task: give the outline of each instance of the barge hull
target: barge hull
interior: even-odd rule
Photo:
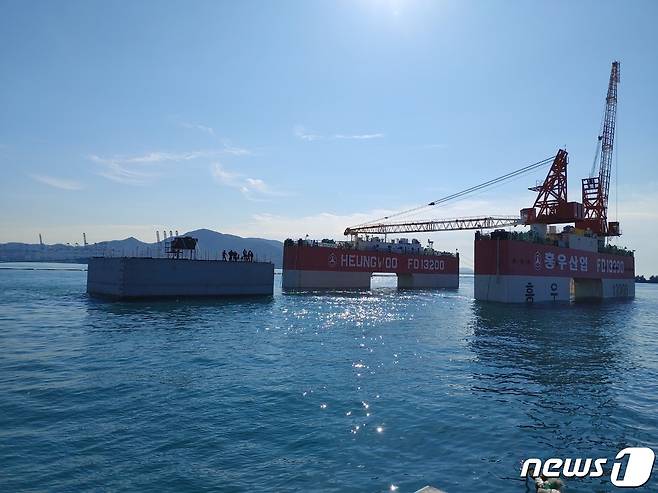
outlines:
[[[602,300],[632,298],[635,296],[634,267],[634,257],[629,255],[619,255],[581,250],[577,249],[515,240],[481,238],[475,240],[475,299],[508,303],[524,303],[581,300]]]
[[[272,263],[258,262],[235,262],[157,258],[114,258],[96,257],[89,260],[87,275],[87,291],[90,295],[118,299],[158,298],[163,297],[211,297],[273,295],[274,266]]]
[[[399,289],[459,288],[459,259],[457,255],[443,254],[434,255],[340,248],[293,244],[284,245],[282,285],[284,289],[369,289],[372,274],[376,272],[397,274]]]

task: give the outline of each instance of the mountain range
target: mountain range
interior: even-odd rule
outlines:
[[[143,242],[133,237],[120,240],[114,240],[85,245],[56,244],[50,245],[19,243],[8,243],[0,244],[0,261],[14,261],[75,262],[86,263],[88,259],[93,256],[105,255],[164,256],[164,241],[149,243]],[[257,260],[273,261],[275,268],[282,268],[283,243],[279,241],[259,238],[244,238],[239,236],[221,233],[207,229],[201,229],[184,233],[183,236],[191,236],[198,239],[197,250],[197,258],[207,258],[211,259],[220,258],[223,250],[234,250],[242,253],[243,250],[251,250]]]

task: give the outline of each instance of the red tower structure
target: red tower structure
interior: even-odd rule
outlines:
[[[583,209],[581,204],[577,202],[568,202],[567,195],[567,176],[568,154],[566,150],[560,148],[542,185],[530,188],[531,191],[535,191],[539,193],[532,208],[521,209],[522,224],[553,224],[574,222],[583,218]]]

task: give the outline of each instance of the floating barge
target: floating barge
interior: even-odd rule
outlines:
[[[180,297],[208,297],[273,295],[274,264],[270,262],[203,260],[196,260],[196,251],[197,239],[190,237],[175,237],[166,242],[166,258],[139,257],[94,257],[89,260],[87,275],[87,291],[90,295],[116,299],[128,299]]]
[[[357,238],[353,241],[338,242],[331,240],[314,241],[301,239],[296,242],[290,239],[285,241],[284,250],[282,285],[284,289],[369,289],[372,273],[389,273],[397,275],[398,287],[407,289],[422,288],[459,288],[459,254],[435,251],[430,245],[424,247],[416,240],[401,239],[397,241],[386,242],[376,237],[365,239]]]
[[[475,299],[511,303],[531,303],[535,302],[630,298],[635,297],[635,269],[633,252],[618,248],[601,246],[597,238],[587,236],[572,228],[566,228],[562,233],[550,232],[544,237],[534,233],[516,233],[500,230],[487,235],[478,232],[475,236]]]
[[[87,291],[90,295],[118,299],[161,298],[168,297],[212,297],[273,295],[274,264],[267,262],[235,262],[208,260],[198,260],[163,258],[117,257],[94,257],[89,260],[87,276]]]
[[[520,210],[520,223],[532,227],[529,233],[512,233],[504,231],[495,231],[490,235],[475,234],[475,298],[482,300],[508,302],[563,301],[589,299],[633,298],[635,294],[635,268],[633,252],[609,244],[610,239],[621,235],[619,221],[608,221],[608,203],[616,120],[617,88],[619,81],[619,61],[614,61],[611,66],[602,131],[598,139],[597,155],[601,151],[598,174],[593,166],[590,176],[581,180],[582,203],[567,200],[567,175],[568,155],[566,149],[560,149],[543,184],[530,188],[539,193],[533,206]],[[573,223],[558,233],[555,224]]]

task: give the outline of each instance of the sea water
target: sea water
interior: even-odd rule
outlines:
[[[412,492],[429,483],[448,492],[535,492],[519,475],[524,458],[613,457],[626,446],[658,448],[658,286],[638,284],[636,300],[623,302],[522,306],[474,302],[472,277],[462,276],[459,291],[397,291],[394,277],[375,277],[371,292],[302,293],[282,294],[278,275],[273,298],[202,301],[105,302],[87,297],[85,265],[0,264],[0,491],[190,491],[263,492],[269,491]],[[602,478],[568,480],[567,492],[613,492],[608,469]],[[656,476],[645,488],[632,491],[658,491]]]

